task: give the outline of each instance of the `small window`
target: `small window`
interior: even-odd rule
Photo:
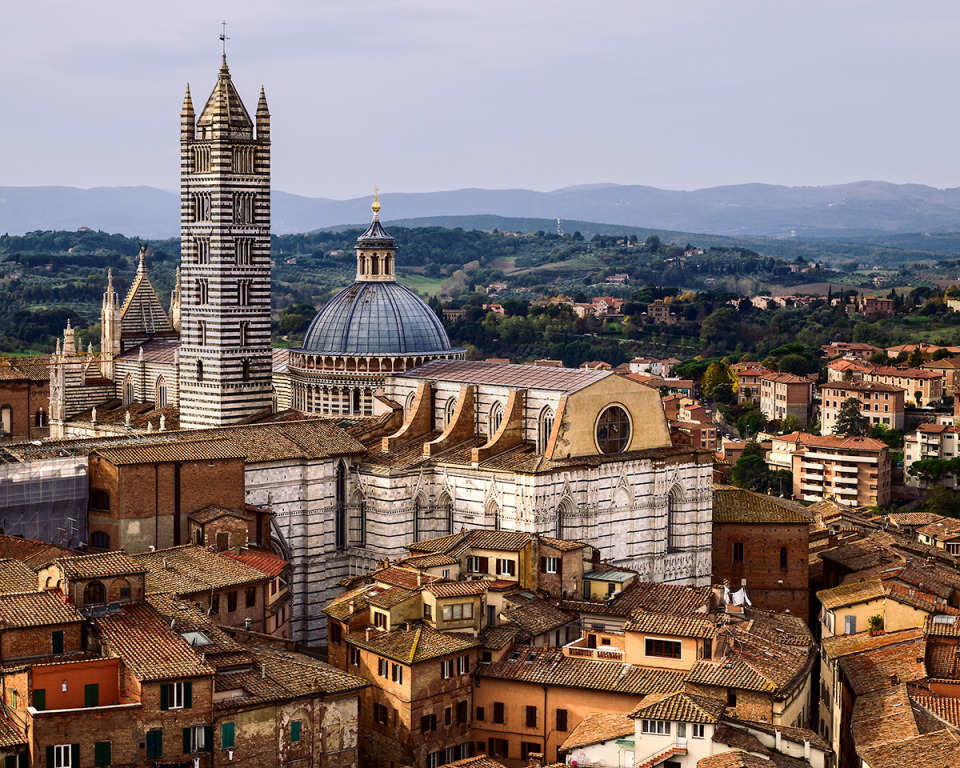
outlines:
[[[393,663],[392,666],[392,681],[399,684],[403,684],[403,666]]]
[[[106,603],[106,590],[104,585],[98,581],[92,581],[87,584],[84,591],[84,605],[91,605]]]
[[[786,570],[788,563],[787,547],[780,547],[780,568]]]
[[[692,723],[691,726],[692,738],[704,738],[704,725],[701,723]]]
[[[645,655],[655,657],[681,659],[681,642],[661,639],[647,638],[645,641]]]
[[[556,730],[563,732],[568,731],[567,720],[568,714],[566,709],[556,709]]]
[[[669,735],[671,731],[670,722],[661,720],[641,720],[641,733],[645,734],[664,735]]]
[[[238,600],[238,596],[237,591],[232,591],[227,594],[227,612],[235,612],[237,609]]]
[[[290,739],[291,743],[298,743],[301,739],[301,732],[302,724],[300,720],[291,721],[290,728]]]
[[[856,625],[857,625],[856,616],[852,615],[846,615],[845,618],[845,634],[856,634],[857,630]]]
[[[485,720],[485,708],[479,705],[476,709],[476,715],[475,719],[481,722]]]
[[[625,451],[629,444],[631,435],[631,427],[629,418],[626,412],[621,406],[611,405],[603,411],[597,421],[596,432],[597,446],[602,454],[616,454]]]
[[[500,702],[494,702],[493,709],[493,722],[496,724],[504,724],[504,703]]]
[[[256,606],[257,598],[257,591],[256,587],[248,587],[245,592],[245,607],[251,608]]]
[[[560,559],[557,557],[545,557],[545,572],[549,574],[555,574],[559,572],[559,567]]]
[[[199,725],[190,727],[183,728],[183,749],[184,753],[194,753],[202,751],[209,751],[212,747],[212,729],[208,730],[209,727]]]
[[[733,562],[744,562],[744,542],[733,542]]]
[[[359,648],[352,646],[350,648],[350,664],[359,668],[361,659],[361,653]]]
[[[529,728],[535,728],[537,725],[537,707],[528,705],[525,709],[526,721],[526,726]]]
[[[108,491],[97,489],[91,489],[90,496],[90,508],[95,510],[108,511],[110,510],[110,497]]]
[[[79,745],[63,744],[48,748],[48,755],[48,762],[52,768],[80,768],[79,761]],[[49,761],[52,756],[52,762]]]
[[[95,549],[110,550],[110,540],[109,535],[101,531],[93,531],[90,536],[90,546]]]

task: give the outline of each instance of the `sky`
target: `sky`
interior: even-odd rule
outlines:
[[[950,0],[911,3],[882,0],[594,0],[481,0],[266,0],[129,2],[45,0],[6,4],[0,42],[4,119],[0,121],[0,186],[152,186],[173,190],[179,186],[179,112],[188,82],[198,113],[215,83],[221,55],[221,21],[227,20],[227,57],[235,85],[252,115],[263,84],[272,115],[273,189],[314,197],[349,199],[373,192],[427,192],[466,188],[551,190],[579,184],[614,183],[687,190],[755,181],[792,186],[835,184],[868,179],[946,187],[960,186],[957,158],[960,3]]]

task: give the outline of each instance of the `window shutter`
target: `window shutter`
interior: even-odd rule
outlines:
[[[291,721],[291,742],[299,742],[301,737],[301,721]]]
[[[183,753],[191,753],[191,728],[183,728]]]
[[[231,721],[222,723],[221,732],[221,747],[228,749],[234,748],[235,744],[235,722]]]
[[[207,751],[213,751],[213,726],[204,726],[204,749]]]
[[[489,573],[489,559],[486,557],[479,557],[479,564],[480,566],[479,571],[482,573]]]
[[[84,687],[84,707],[97,707],[99,704],[99,686],[96,682],[92,684],[86,684]]]
[[[547,559],[545,556],[541,556],[540,559],[540,568],[541,572],[546,572],[547,568]]]
[[[508,562],[509,576],[516,576],[516,562],[511,560]]]
[[[55,752],[53,746],[46,746],[46,764],[47,768],[52,768],[55,764]]]
[[[34,689],[34,703],[33,705],[36,710],[41,711],[45,709],[45,689]]]
[[[95,750],[95,766],[99,767],[104,766],[110,766],[112,762],[112,745],[110,741],[104,741],[102,742],[96,742],[94,746]]]
[[[186,681],[184,684],[184,708],[192,708],[192,681]]]
[[[161,684],[160,689],[160,710],[169,710],[169,688],[168,684]]]
[[[63,653],[64,645],[64,635],[63,631],[59,630],[52,633],[52,654],[58,654]]]
[[[500,575],[501,573],[501,567],[502,559],[500,558],[496,558],[496,562],[495,566],[496,570],[496,575]]]
[[[71,744],[71,766],[80,766],[80,746],[77,742],[77,744]]]

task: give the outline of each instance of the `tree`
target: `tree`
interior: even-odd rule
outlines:
[[[727,366],[719,362],[710,363],[701,380],[701,389],[706,397],[727,400],[736,392],[736,378]]]
[[[919,390],[914,392],[914,398],[917,404],[918,409],[921,405],[923,392]]]
[[[748,455],[744,453],[732,468],[731,477],[733,484],[739,487],[757,491],[765,491],[768,486],[769,471],[766,464],[762,458],[756,455]]]
[[[810,362],[808,358],[799,354],[790,353],[780,359],[778,366],[780,372],[791,373],[800,376],[804,376],[809,372],[810,366]]]
[[[799,430],[800,425],[796,417],[789,415],[782,419],[781,424],[781,432],[784,434],[788,434]]]
[[[869,428],[869,420],[860,413],[860,401],[856,398],[852,397],[844,400],[839,408],[834,433],[855,436],[865,436]]]
[[[908,364],[912,367],[920,367],[924,362],[924,357],[920,346],[918,344],[908,357]]]

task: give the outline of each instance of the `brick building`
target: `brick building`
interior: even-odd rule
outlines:
[[[948,398],[952,398],[957,390],[960,389],[960,357],[951,357],[933,361],[933,360],[923,363],[921,367],[924,370],[939,373],[942,377],[942,396]]]
[[[904,426],[904,414],[905,392],[902,388],[888,384],[856,380],[829,383],[821,386],[821,430],[825,435],[834,431],[840,409],[844,401],[851,398],[856,399],[860,405],[860,413],[871,425],[880,424],[895,430],[902,430]]]
[[[825,358],[829,360],[840,357],[857,358],[866,362],[874,354],[885,351],[883,349],[872,345],[863,343],[841,342],[833,342],[821,347]]]
[[[877,366],[863,373],[863,380],[869,382],[890,385],[904,390],[904,401],[914,402],[919,406],[927,406],[939,404],[942,394],[942,373],[936,370],[920,368],[903,368],[891,366]]]
[[[810,517],[798,511],[797,506],[746,490],[731,488],[715,488],[713,512],[713,582],[718,585],[728,581],[734,589],[741,585],[746,585],[752,602],[759,608],[780,612],[787,612],[804,619],[809,615],[809,539]]]
[[[768,420],[782,421],[786,417],[793,417],[802,429],[808,424],[812,399],[812,382],[807,378],[787,373],[770,373],[759,376],[760,394],[760,410]]]
[[[654,323],[675,324],[678,318],[670,312],[670,304],[661,299],[657,299],[647,305],[647,315]]]
[[[15,439],[37,440],[49,436],[48,410],[49,406],[49,356],[37,356],[29,358],[0,358],[0,441]]]
[[[758,363],[749,363],[736,363],[731,365],[730,369],[736,377],[738,390],[738,403],[748,402],[760,403],[760,382],[762,377],[776,373]]]

